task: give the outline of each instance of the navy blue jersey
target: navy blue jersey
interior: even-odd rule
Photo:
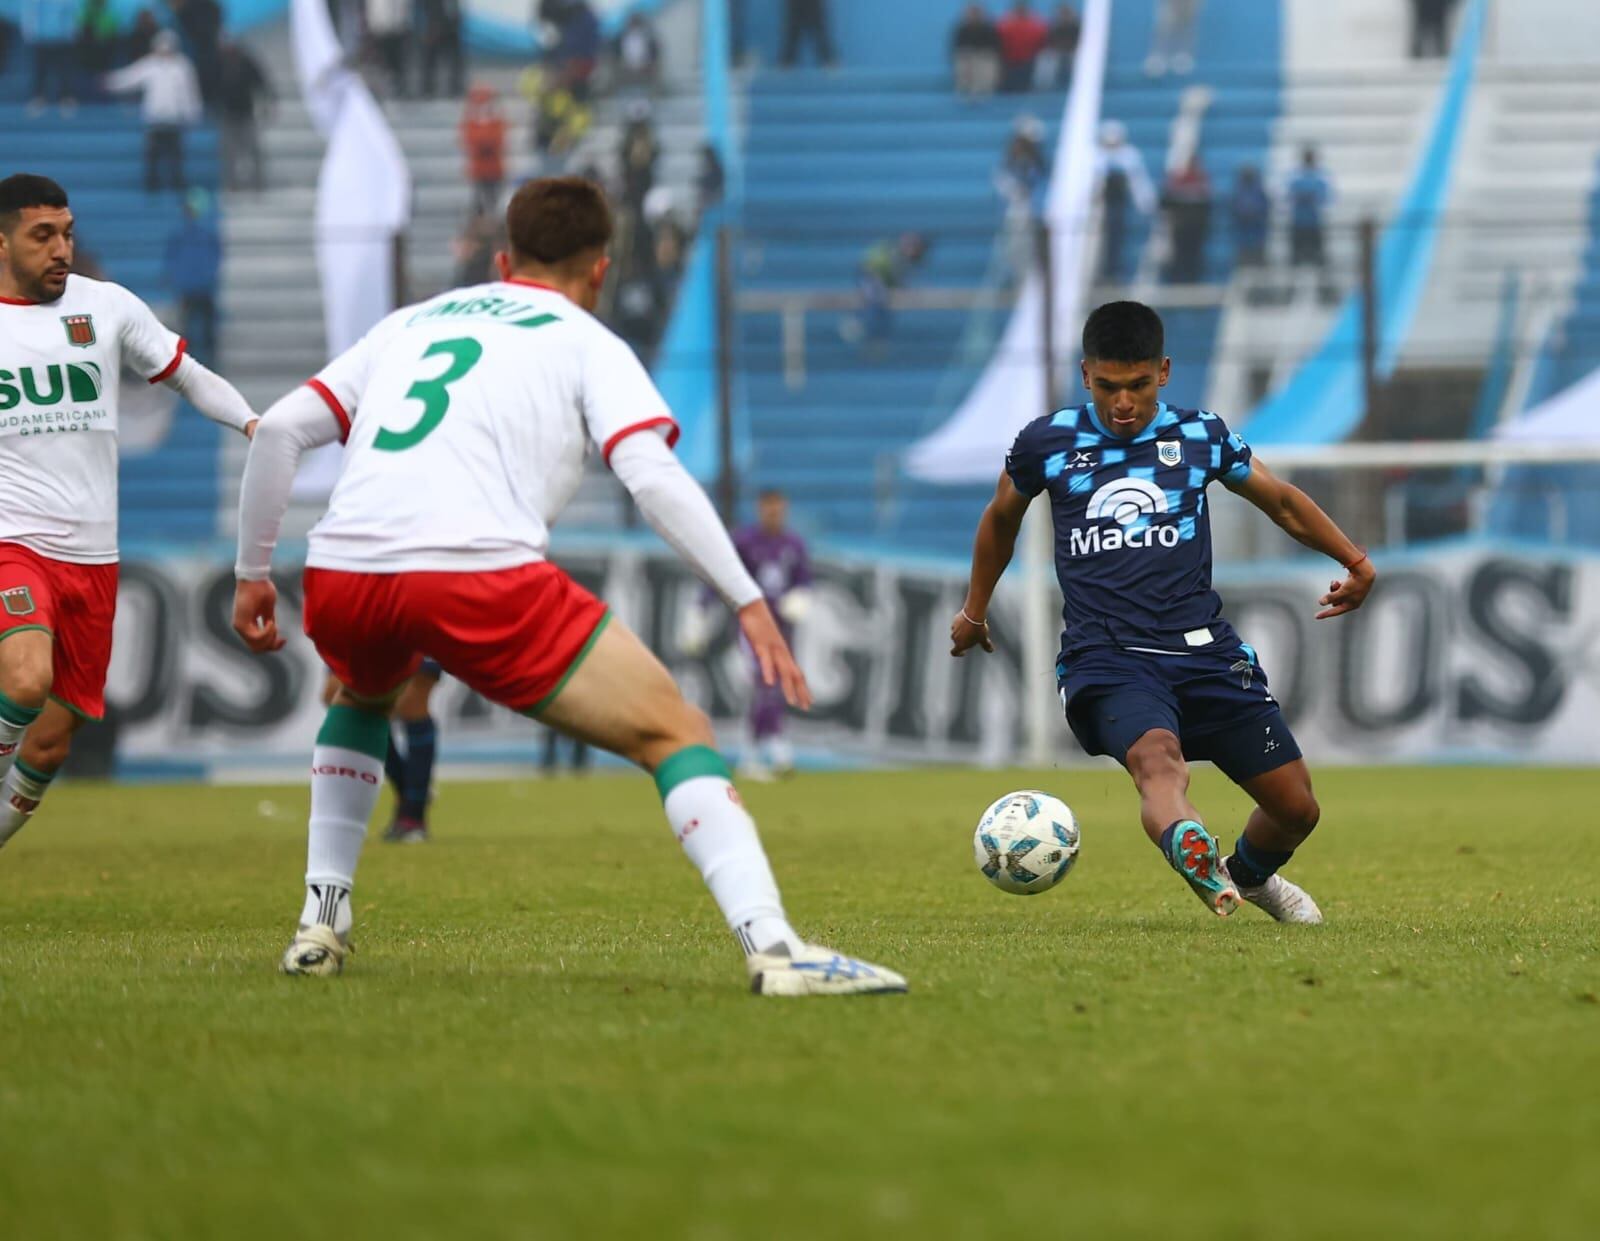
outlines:
[[[1103,645],[1180,650],[1219,646],[1237,640],[1221,617],[1221,600],[1212,588],[1212,548],[1205,490],[1216,479],[1235,484],[1250,474],[1251,449],[1216,416],[1206,411],[1172,409],[1163,402],[1150,426],[1130,440],[1104,430],[1091,403],[1037,419],[1021,430],[1007,459],[1006,471],[1019,492],[1030,497],[1048,490],[1053,514],[1057,576],[1064,596],[1062,653]]]

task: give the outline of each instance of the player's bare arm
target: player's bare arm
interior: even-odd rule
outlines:
[[[992,654],[994,648],[986,621],[993,591],[1014,553],[1015,543],[1031,498],[1019,492],[1007,473],[1001,472],[995,493],[980,519],[974,543],[968,590],[963,605],[951,623],[952,656],[960,657],[975,645]]]
[[[1346,568],[1346,578],[1330,582],[1329,591],[1318,600],[1323,609],[1315,617],[1321,619],[1334,617],[1360,608],[1376,581],[1376,572],[1368,555],[1349,538],[1317,503],[1299,488],[1276,476],[1257,457],[1252,460],[1250,472],[1239,482],[1227,485],[1237,494],[1248,500],[1270,518],[1282,530],[1304,546],[1328,556]]]

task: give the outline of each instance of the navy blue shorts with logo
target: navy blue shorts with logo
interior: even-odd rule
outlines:
[[[1057,668],[1068,725],[1088,754],[1108,754],[1124,764],[1131,745],[1150,729],[1167,729],[1179,737],[1186,760],[1211,762],[1238,784],[1302,757],[1253,649],[1242,643],[1231,649],[1160,653],[1101,646],[1073,653]]]

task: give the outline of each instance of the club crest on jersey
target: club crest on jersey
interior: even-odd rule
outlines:
[[[79,347],[88,347],[96,344],[96,335],[91,314],[75,314],[61,317],[69,344]]]
[[[6,614],[14,616],[24,616],[32,614],[36,609],[29,587],[26,585],[0,590],[0,600],[3,604]]]
[[[1182,444],[1177,441],[1160,441],[1157,446],[1159,463],[1164,466],[1176,466],[1182,464]]]

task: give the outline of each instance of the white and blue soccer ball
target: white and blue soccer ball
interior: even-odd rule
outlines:
[[[973,838],[976,864],[985,877],[1003,892],[1030,896],[1051,889],[1064,878],[1076,862],[1080,847],[1080,830],[1072,810],[1062,801],[1036,789],[1008,793],[989,806],[980,819]]]

